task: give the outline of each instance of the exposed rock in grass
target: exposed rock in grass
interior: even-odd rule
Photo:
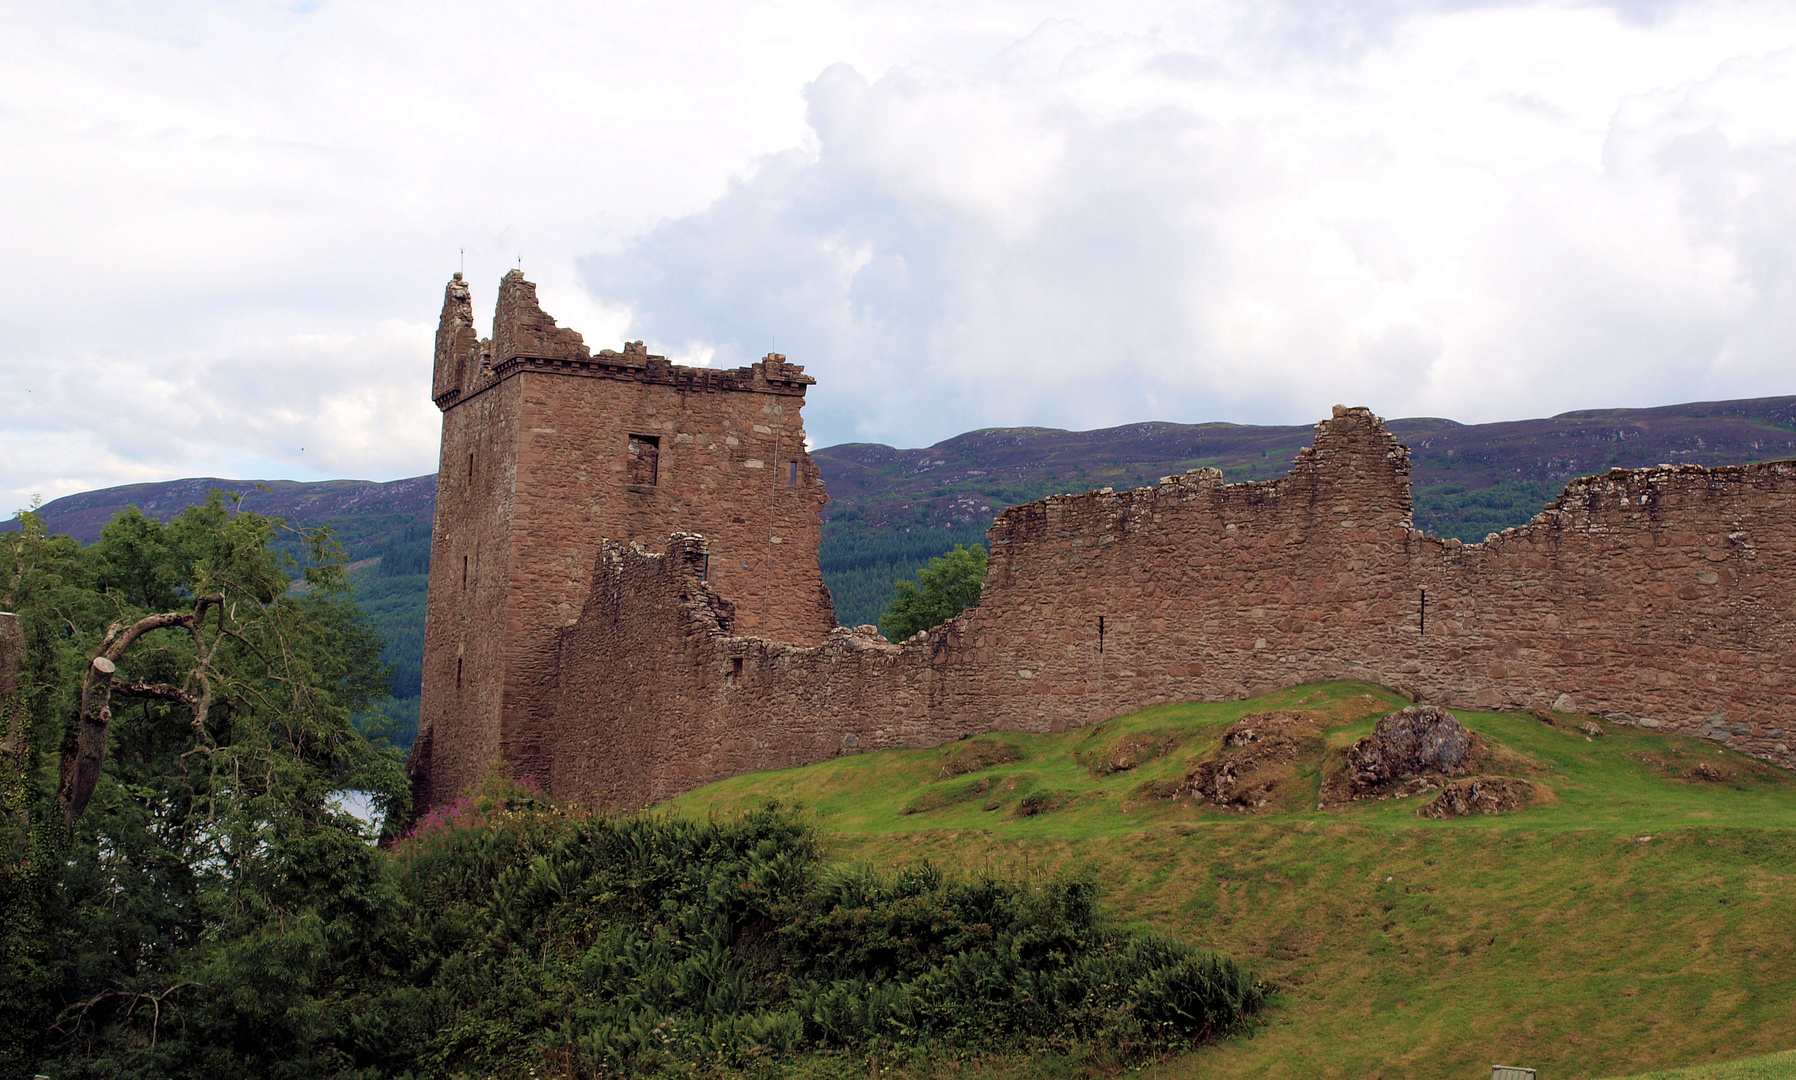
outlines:
[[[937,775],[936,779],[947,779],[1021,760],[1021,751],[1012,744],[990,739],[983,739],[957,744],[945,752],[945,759]]]
[[[1029,792],[1020,799],[1013,815],[1019,818],[1031,817],[1050,812],[1061,807],[1067,800],[1059,793],[1047,790]]]
[[[1448,783],[1434,800],[1417,810],[1417,815],[1424,818],[1443,819],[1512,811],[1526,807],[1535,798],[1535,786],[1526,780],[1501,777],[1480,776],[1463,778]]]
[[[1783,788],[1791,782],[1790,774],[1770,764],[1705,748],[1698,744],[1679,745],[1674,743],[1655,752],[1627,753],[1624,757],[1642,764],[1650,775],[1699,785],[1722,784],[1743,788],[1750,784],[1768,784]]]
[[[1715,766],[1706,762],[1701,762],[1679,773],[1679,778],[1690,782],[1707,783],[1721,783],[1731,779],[1731,776]]]
[[[1227,727],[1217,750],[1193,768],[1173,797],[1183,796],[1231,810],[1283,810],[1297,793],[1297,764],[1304,759],[1320,759],[1323,733],[1333,722],[1326,714],[1310,711],[1277,711],[1246,716]]]
[[[1095,776],[1101,778],[1132,769],[1170,753],[1184,741],[1184,733],[1167,731],[1134,732],[1111,742],[1103,742],[1075,753],[1075,759]]]
[[[1380,720],[1372,734],[1356,741],[1347,753],[1348,776],[1356,792],[1367,792],[1397,780],[1433,773],[1447,777],[1463,770],[1462,763],[1473,748],[1473,736],[1444,708],[1432,704],[1407,707]]]
[[[1591,738],[1599,738],[1604,737],[1606,733],[1602,727],[1594,721],[1586,721],[1580,725],[1579,730]]]
[[[1409,706],[1381,719],[1371,734],[1357,741],[1327,766],[1321,801],[1323,806],[1370,799],[1407,798],[1440,789],[1452,778],[1487,772],[1531,773],[1539,767],[1531,759],[1490,743],[1464,728],[1448,710],[1434,705]]]

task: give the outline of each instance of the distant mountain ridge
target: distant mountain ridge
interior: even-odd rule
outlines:
[[[1147,422],[1083,432],[1031,427],[980,429],[917,450],[863,443],[840,444],[813,451],[832,501],[824,510],[825,522],[861,521],[874,528],[944,528],[987,523],[1006,507],[1054,493],[1152,485],[1160,476],[1197,467],[1221,467],[1228,482],[1284,476],[1292,457],[1311,440],[1313,425],[1276,426]],[[1432,520],[1423,495],[1442,486],[1479,490],[1508,482],[1557,483],[1618,467],[1633,468],[1665,463],[1732,464],[1796,457],[1796,395],[1634,409],[1582,410],[1539,419],[1469,425],[1438,417],[1389,420],[1386,427],[1410,448],[1419,527]],[[50,530],[90,543],[109,519],[128,505],[163,520],[218,489],[244,496],[243,507],[302,526],[335,523],[354,556],[432,515],[436,477],[427,475],[386,482],[347,480],[308,482],[197,478],[114,487],[57,498],[39,509]],[[339,526],[352,519],[366,522],[346,531]]]
[[[402,517],[407,525],[420,518],[429,523],[434,510],[436,479],[433,474],[387,482],[336,480],[318,482],[237,480],[214,478],[195,478],[134,484],[66,496],[46,503],[38,510],[50,532],[72,536],[83,544],[97,540],[104,525],[127,506],[135,506],[147,515],[165,521],[186,506],[205,502],[214,489],[243,497],[239,506],[265,516],[285,518],[294,525],[308,527],[344,519]],[[357,540],[373,543],[386,539],[356,528]]]
[[[1220,467],[1229,483],[1284,476],[1297,452],[1312,441],[1313,425],[1273,426],[1147,422],[1085,432],[1033,427],[981,429],[915,450],[855,442],[813,451],[832,501],[825,507],[821,562],[842,623],[874,622],[891,596],[892,584],[956,543],[982,543],[986,526],[1003,508],[1057,493],[1148,486],[1162,476],[1199,467]],[[1433,534],[1473,541],[1527,520],[1576,476],[1669,463],[1725,465],[1796,457],[1796,395],[1633,409],[1582,410],[1540,419],[1470,425],[1439,418],[1397,418],[1386,425],[1411,451],[1416,525]],[[46,503],[39,511],[51,531],[91,543],[112,516],[131,505],[163,521],[217,489],[242,495],[241,507],[303,527],[331,525],[357,565],[351,574],[364,607],[387,642],[398,705],[389,713],[401,727],[415,714],[435,476],[389,481],[263,482],[204,478],[137,484],[71,495]]]
[[[923,449],[901,450],[878,444],[841,444],[816,451],[832,499],[826,518],[858,508],[878,523],[950,525],[990,516],[1003,508],[967,495],[1006,492],[1019,485],[1032,492],[1050,478],[1092,486],[1137,487],[1154,483],[1162,475],[1194,467],[1221,467],[1228,482],[1284,476],[1295,453],[1312,440],[1313,425],[1269,426],[1151,422],[1086,432],[1038,428],[996,428],[968,432]],[[1470,425],[1436,417],[1389,420],[1386,427],[1412,450],[1412,481],[1418,493],[1441,483],[1480,488],[1507,481],[1564,482],[1617,467],[1643,467],[1664,463],[1734,464],[1796,456],[1796,396],[1630,409],[1584,410],[1541,419]]]

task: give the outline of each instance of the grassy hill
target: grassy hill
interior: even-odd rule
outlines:
[[[1160,706],[1091,728],[1056,734],[995,733],[937,749],[860,754],[805,768],[733,778],[670,803],[673,812],[704,815],[776,799],[806,805],[841,855],[882,864],[932,860],[947,867],[1090,873],[1124,917],[1251,961],[1280,991],[1259,1030],[1158,1069],[1171,1077],[1482,1077],[1493,1063],[1535,1066],[1547,1080],[1608,1076],[1731,1059],[1796,1046],[1796,777],[1704,742],[1614,726],[1593,740],[1568,717],[1551,726],[1530,716],[1460,712],[1461,722],[1495,746],[1497,763],[1541,792],[1529,810],[1442,822],[1417,817],[1418,797],[1316,809],[1324,781],[1351,742],[1402,701],[1377,686],[1338,683],[1300,687],[1248,702]],[[1292,766],[1283,795],[1254,812],[1167,797],[1238,717],[1275,709],[1305,709],[1327,717],[1322,748]]]

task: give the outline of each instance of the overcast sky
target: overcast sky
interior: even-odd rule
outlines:
[[[434,470],[440,418],[428,400],[431,340],[445,279],[464,262],[484,321],[501,274],[521,262],[551,313],[598,348],[637,338],[683,362],[736,366],[775,348],[818,377],[805,413],[813,440],[924,445],[974,427],[1026,425],[1090,428],[1142,420],[1306,423],[1340,401],[1395,415],[1511,420],[1579,408],[1796,393],[1796,3],[1195,2],[867,3],[658,0],[654,3],[0,2],[0,501],[183,476],[390,479]]]

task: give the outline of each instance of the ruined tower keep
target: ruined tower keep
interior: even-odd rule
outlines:
[[[836,626],[833,608],[818,567],[819,511],[828,497],[807,451],[800,412],[811,377],[776,353],[747,368],[716,370],[674,365],[637,342],[592,354],[578,333],[559,326],[539,307],[534,285],[515,270],[501,280],[491,338],[477,338],[468,286],[458,272],[447,286],[435,347],[433,399],[444,414],[430,573],[419,733],[409,765],[420,807],[446,800],[482,775],[488,762],[501,757],[520,773],[548,777],[561,635],[589,599],[596,556],[603,542],[660,544],[675,532],[703,532],[710,544],[702,575],[730,603],[734,631],[799,644],[817,644]]]

